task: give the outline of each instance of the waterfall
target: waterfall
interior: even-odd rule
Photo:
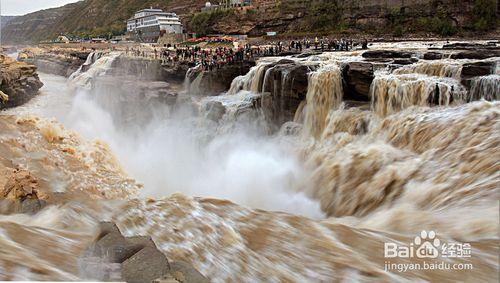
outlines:
[[[478,100],[482,99],[489,100],[500,100],[500,75],[496,74],[493,75],[483,76],[475,78],[471,81],[471,87],[469,96],[468,101]]]
[[[268,62],[259,61],[256,66],[252,67],[248,73],[242,76],[239,76],[234,79],[228,92],[228,94],[234,95],[240,91],[244,90],[245,91],[249,91],[253,93],[258,93],[262,91],[262,87],[264,79],[264,73],[266,70],[270,63]]]
[[[75,77],[84,72],[87,71],[90,66],[95,63],[98,59],[102,57],[103,53],[101,52],[91,52],[87,57],[86,61],[72,74],[69,76],[70,80]]]
[[[101,53],[91,53],[84,64],[74,73],[70,76],[69,81],[72,85],[80,87],[87,89],[91,89],[93,85],[93,79],[103,75],[111,68],[113,63],[115,59],[119,57],[122,54],[119,52],[114,52],[104,55],[99,54]]]
[[[338,107],[341,103],[343,94],[342,87],[342,76],[340,68],[336,65],[327,65],[309,74],[309,78],[308,89],[306,97],[304,124],[304,130],[309,134],[316,138],[318,138],[322,133],[326,124],[326,119],[330,111]]]
[[[370,90],[370,95],[372,99],[372,109],[378,114],[382,116],[386,116],[412,106],[429,106],[436,105],[445,106],[457,101],[465,101],[466,90],[458,81],[448,78],[441,78],[415,74],[408,74],[398,75],[390,74],[388,75],[378,75],[372,83]]]
[[[420,62],[415,64],[404,66],[394,71],[394,74],[421,74],[430,76],[443,77],[447,77],[456,79],[460,79],[461,74],[462,70],[462,64],[458,62],[454,61],[444,60],[440,60],[436,61]]]
[[[184,82],[184,89],[187,93],[192,94],[198,94],[202,92],[200,89],[200,85],[203,74],[203,72],[201,69],[201,65],[197,65],[197,66],[189,68],[186,74]]]

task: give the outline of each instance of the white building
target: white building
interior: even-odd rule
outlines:
[[[146,42],[156,42],[163,33],[168,33],[183,34],[183,26],[178,16],[174,13],[168,13],[164,12],[160,9],[144,9],[135,13],[134,17],[127,21],[127,31],[135,35],[138,40]]]

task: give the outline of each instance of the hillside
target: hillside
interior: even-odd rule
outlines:
[[[62,7],[43,10],[17,17],[9,21],[2,29],[2,35],[4,43],[15,43],[36,42],[48,38],[56,27],[58,22],[62,17],[78,7],[80,3],[74,3]]]
[[[275,6],[264,9],[257,8],[244,11],[238,10],[226,12],[222,11],[199,13],[187,24],[193,32],[204,33],[240,33],[254,35],[261,35],[268,31],[273,31],[283,34],[295,35],[313,32],[317,34],[365,34],[373,36],[394,35],[394,36],[423,35],[433,34],[439,36],[445,36],[471,34],[475,36],[498,29],[498,0],[362,0],[314,0],[310,1],[292,0],[280,0]]]
[[[0,16],[0,28],[1,28],[6,25],[7,25],[8,22],[16,18],[16,16],[2,16],[4,15]]]
[[[410,1],[400,0],[313,0],[309,1],[297,0],[282,0],[271,6],[240,10],[207,12],[199,13],[206,0],[85,0],[58,8],[43,10],[13,19],[2,29],[5,42],[11,43],[34,42],[52,38],[62,33],[87,37],[116,35],[124,32],[126,20],[132,16],[135,11],[148,7],[156,7],[175,12],[180,16],[188,31],[204,34],[218,33],[260,35],[267,31],[276,31],[282,34],[300,34],[310,32],[325,34],[335,33],[346,34],[390,35],[401,36],[416,34],[431,34],[445,36],[468,33],[473,35],[497,29],[498,0],[414,0]]]
[[[123,33],[126,26],[126,20],[132,16],[135,11],[148,7],[157,7],[170,11],[177,12],[181,17],[198,10],[206,2],[203,0],[192,0],[188,1],[184,0],[85,0],[75,3],[66,5],[62,7],[38,11],[33,13],[18,17],[10,21],[8,25],[3,28],[2,32],[5,41],[11,43],[37,42],[41,40],[50,39],[62,33],[67,34],[72,34],[80,36],[104,36],[115,35]]]

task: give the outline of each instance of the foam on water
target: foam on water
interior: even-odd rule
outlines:
[[[29,120],[3,131],[15,149],[7,152],[41,152],[50,151],[58,166],[82,162],[86,166],[59,169],[73,179],[65,190],[85,190],[99,198],[119,196],[120,189],[127,193],[124,205],[114,210],[114,220],[127,236],[150,235],[158,246],[170,259],[187,261],[214,282],[292,281],[297,282],[347,280],[364,281],[471,280],[498,281],[498,224],[500,103],[482,101],[469,103],[457,75],[462,64],[425,63],[377,73],[371,90],[372,111],[346,107],[342,100],[342,63],[361,60],[358,53],[346,59],[345,54],[324,54],[308,58],[286,58],[300,64],[313,64],[318,67],[310,75],[307,96],[297,111],[295,122],[299,133],[267,135],[262,112],[253,104],[261,97],[269,65],[284,58],[263,60],[246,75],[235,79],[229,92],[216,97],[190,96],[189,92],[179,95],[175,106],[155,102],[139,103],[153,98],[147,96],[136,99],[116,88],[102,88],[98,77],[107,73],[116,57],[112,54],[104,56],[71,80],[84,88],[67,88],[61,108],[57,88],[45,87],[42,95],[22,108],[11,110],[56,118],[69,128],[88,138],[106,141],[111,151],[102,143],[86,143],[79,141],[54,122]],[[455,272],[412,270],[406,273],[387,272],[383,270],[383,247],[386,242],[410,243],[415,235],[425,228],[437,231],[441,240],[473,241],[473,271]],[[489,76],[472,82],[473,92],[483,97],[496,90],[498,80]],[[126,180],[111,152],[115,154],[126,171],[145,186],[139,199],[130,200],[136,191],[135,183]],[[63,163],[58,151],[64,151],[67,141],[76,146],[77,161]],[[427,43],[406,43],[400,45],[415,49],[428,47]],[[122,85],[122,79],[107,76],[107,85]],[[45,158],[30,162],[23,160],[31,168],[44,165]],[[74,271],[63,273],[54,275],[63,279],[78,275]],[[46,229],[57,237],[58,227],[48,225]],[[213,114],[215,103],[221,110],[222,116]],[[75,179],[86,181],[82,185],[76,184]],[[45,179],[57,178],[51,173]],[[65,222],[54,216],[56,223]],[[92,189],[89,181],[98,184]],[[143,200],[152,196],[157,200]],[[58,106],[65,111],[54,111]],[[64,243],[55,246],[64,249]]]

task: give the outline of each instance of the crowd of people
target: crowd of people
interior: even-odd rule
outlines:
[[[258,44],[246,44],[242,46],[234,47],[222,46],[202,48],[196,45],[173,45],[169,44],[162,47],[158,47],[148,50],[137,48],[127,48],[126,53],[129,55],[139,57],[145,57],[162,60],[162,64],[169,64],[177,62],[182,62],[200,66],[203,70],[210,71],[220,68],[225,65],[229,64],[240,63],[246,61],[254,60],[259,57],[287,55],[301,53],[307,50],[319,51],[323,52],[328,51],[349,51],[356,47],[363,49],[367,49],[368,43],[366,39],[354,41],[354,40],[322,38],[317,37],[312,39],[308,38],[304,38],[300,40],[295,39],[287,41],[265,42]]]
[[[197,65],[201,65],[202,70],[210,71],[222,67],[223,65],[252,60],[254,59],[254,55],[250,46],[248,45],[243,47],[233,48],[226,47],[202,48],[198,46],[190,47],[180,47],[174,46],[174,48],[167,48],[162,51],[161,58],[164,63],[169,63],[178,61],[192,63]]]

